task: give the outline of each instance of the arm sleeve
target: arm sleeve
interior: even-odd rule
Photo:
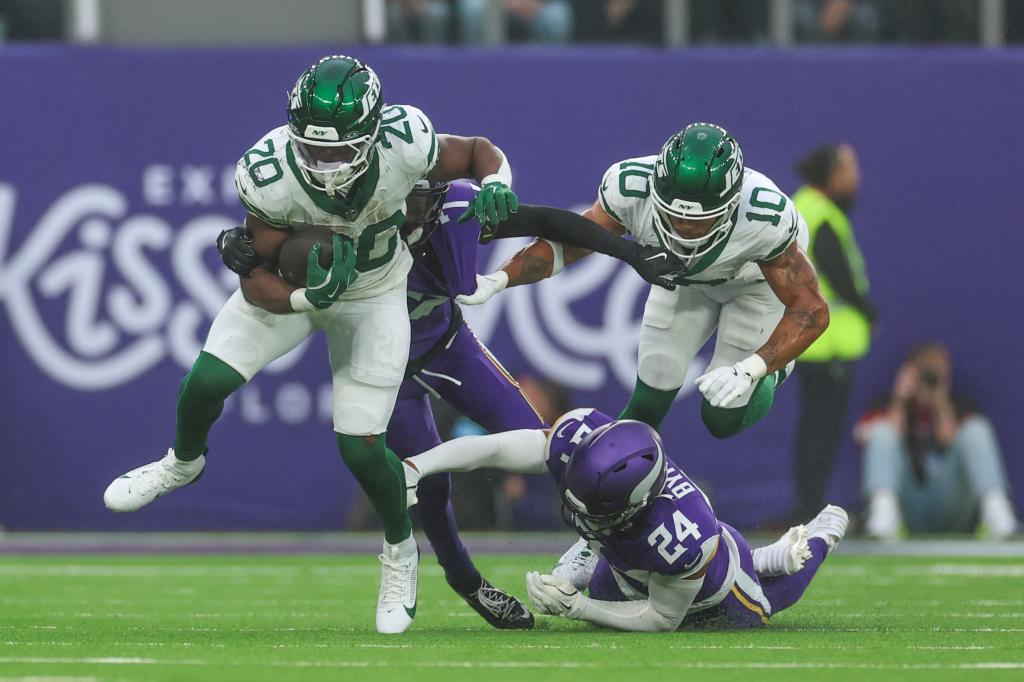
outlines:
[[[535,429],[523,429],[482,436],[469,436],[446,442],[408,460],[425,476],[437,473],[471,471],[482,468],[492,468],[517,473],[541,474],[546,471],[545,450],[547,441],[544,431]]]
[[[628,261],[630,257],[640,247],[637,243],[620,237],[581,215],[566,210],[543,206],[522,205],[517,213],[513,214],[497,228],[497,238],[508,238],[530,236],[542,238],[565,245],[582,248]]]
[[[620,602],[600,601],[581,596],[573,610],[568,614],[570,618],[584,620],[594,624],[619,630],[645,632],[668,632],[678,628],[697,595],[704,581],[704,576],[694,579],[653,574],[648,587],[649,595],[647,600]]]
[[[825,222],[819,227],[813,248],[813,255],[814,262],[828,280],[837,296],[850,305],[856,307],[870,323],[877,318],[877,310],[870,300],[857,292],[852,273],[837,236],[829,223]]]

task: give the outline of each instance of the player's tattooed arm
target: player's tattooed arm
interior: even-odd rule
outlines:
[[[242,294],[248,302],[275,314],[285,314],[294,312],[290,300],[290,295],[296,288],[288,283],[277,274],[276,267],[278,254],[282,245],[292,231],[274,227],[248,213],[245,223],[248,231],[252,236],[252,247],[262,260],[264,264],[252,270],[250,276],[240,279]]]
[[[562,266],[568,265],[592,253],[592,251],[577,246],[560,246],[561,254],[556,253],[555,249],[559,248],[544,240],[538,240],[518,252],[501,267],[509,277],[508,286],[531,284],[551,276],[561,270]],[[617,236],[625,234],[625,228],[606,213],[598,201],[582,215],[605,230]]]
[[[775,294],[785,306],[785,313],[766,343],[756,352],[766,363],[768,373],[780,369],[800,355],[816,339],[825,331],[829,323],[829,309],[819,289],[817,276],[813,266],[795,242],[774,260],[757,263]]]

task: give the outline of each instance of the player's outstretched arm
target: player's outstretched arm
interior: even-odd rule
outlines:
[[[601,626],[623,631],[644,632],[662,632],[673,631],[678,628],[701,588],[706,570],[706,566],[694,575],[684,577],[653,574],[648,585],[648,600],[617,602],[594,600],[580,593],[567,581],[548,575],[540,575],[535,572],[527,574],[527,591],[532,602],[542,613],[586,621]]]
[[[585,216],[566,210],[543,206],[523,205],[518,213],[493,230],[493,237],[500,238],[530,236],[539,237],[553,243],[552,250],[557,249],[557,244],[575,247],[583,252],[595,252],[604,254],[628,263],[648,282],[671,289],[675,286],[663,278],[683,270],[683,265],[673,254],[660,248],[650,247],[621,237],[623,229],[616,229],[614,224],[601,225]],[[598,203],[596,208],[604,212]],[[594,214],[593,209],[587,214]]]
[[[829,323],[829,313],[828,306],[821,294],[816,273],[813,266],[795,241],[778,257],[770,261],[757,263],[773,291],[786,308],[784,315],[768,340],[756,353],[765,362],[767,373],[783,368],[805,350],[825,331]]]
[[[477,276],[478,288],[475,293],[456,297],[459,303],[469,305],[481,304],[507,287],[531,284],[555,275],[568,265],[590,254],[590,249],[574,246],[563,246],[561,243],[540,239],[525,247],[515,254],[494,273]],[[606,213],[597,201],[593,207],[582,215],[617,238],[625,233],[625,228]]]
[[[404,460],[423,476],[439,473],[471,471],[482,468],[492,468],[517,473],[540,474],[546,471],[545,456],[546,436],[544,431],[536,429],[522,429],[481,436],[467,436],[443,443],[425,452]]]

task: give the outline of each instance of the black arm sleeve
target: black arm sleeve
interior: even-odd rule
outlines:
[[[497,226],[495,238],[509,238],[529,236],[546,239],[566,245],[582,248],[612,256],[622,258],[624,253],[615,243],[626,241],[590,220],[574,212],[551,207],[531,205],[520,205],[519,210]]]
[[[836,235],[830,224],[826,222],[819,227],[813,248],[812,256],[815,264],[827,278],[837,296],[846,303],[858,309],[870,323],[877,319],[877,310],[871,301],[856,290],[852,271]]]

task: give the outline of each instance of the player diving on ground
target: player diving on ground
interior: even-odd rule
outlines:
[[[414,503],[420,478],[437,473],[492,468],[522,473],[549,473],[558,485],[566,515],[582,539],[562,557],[551,574],[527,573],[527,592],[539,612],[626,631],[671,631],[686,625],[746,628],[765,625],[774,614],[796,604],[829,554],[844,537],[849,520],[844,509],[830,504],[804,526],[793,527],[774,544],[753,550],[737,530],[716,518],[708,498],[668,456],[655,429],[634,420],[615,420],[594,409],[576,409],[559,418],[549,431],[524,430],[455,439],[404,461],[409,502]]]

